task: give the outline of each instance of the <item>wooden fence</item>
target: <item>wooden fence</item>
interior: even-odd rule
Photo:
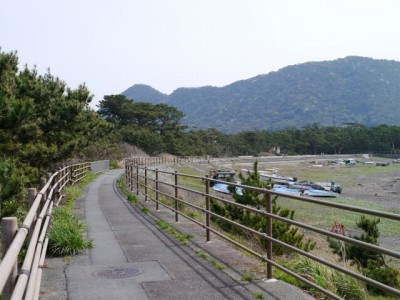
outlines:
[[[17,226],[17,218],[13,217],[6,217],[2,219],[2,232],[4,256],[0,264],[0,290],[4,299],[38,299],[40,287],[42,271],[48,243],[47,232],[49,225],[53,208],[59,204],[63,196],[62,189],[68,185],[73,185],[77,183],[87,175],[94,163],[87,162],[70,165],[64,167],[52,174],[47,174],[47,179],[42,179],[40,192],[33,188],[28,189],[29,210],[24,220],[19,228]],[[29,243],[25,257],[22,265],[18,268],[18,256],[22,248],[28,236]],[[108,168],[108,164],[99,162],[103,169]],[[99,164],[95,164],[98,170],[100,170]]]

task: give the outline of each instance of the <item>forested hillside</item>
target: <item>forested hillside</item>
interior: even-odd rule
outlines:
[[[134,85],[122,93],[128,98],[137,101],[147,101],[153,103],[164,103],[174,106],[186,115],[182,120],[183,124],[203,128],[215,128],[226,133],[234,133],[247,130],[255,130],[259,129],[276,130],[290,128],[299,128],[316,123],[321,126],[339,126],[346,123],[358,123],[370,126],[381,124],[400,124],[400,61],[378,60],[361,57],[347,57],[332,61],[312,62],[285,67],[279,71],[236,82],[220,88],[210,86],[197,88],[179,88],[169,95],[165,95],[148,86],[140,85]]]
[[[180,156],[209,155],[213,156],[260,155],[271,154],[272,149],[281,148],[281,153],[290,154],[343,153],[382,152],[400,152],[400,126],[383,124],[371,127],[356,123],[339,126],[322,127],[316,124],[304,127],[273,131],[261,130],[250,130],[232,134],[226,134],[214,128],[204,129],[187,128],[182,122],[184,114],[175,107],[162,103],[154,104],[129,100],[123,95],[107,95],[99,102],[97,113],[88,107],[93,97],[88,88],[83,84],[74,89],[67,86],[64,81],[49,73],[42,75],[37,73],[36,69],[18,69],[18,58],[15,52],[6,53],[0,52],[0,217],[17,214],[27,208],[26,197],[26,188],[36,186],[46,171],[52,171],[63,164],[84,160],[113,159],[119,160],[131,156],[134,149],[138,148],[150,155],[160,155],[164,154]],[[203,95],[222,90],[210,87],[198,89]],[[191,89],[179,89],[175,93],[187,98]],[[250,85],[250,82],[240,82],[232,86]],[[160,99],[164,97],[153,90],[152,94]],[[141,86],[144,95],[149,88]],[[393,106],[391,111],[395,112],[397,108]],[[390,104],[386,101],[382,108]]]

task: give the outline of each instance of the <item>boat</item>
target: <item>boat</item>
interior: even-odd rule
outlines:
[[[308,196],[315,197],[322,197],[333,198],[337,198],[338,194],[334,192],[322,190],[310,189],[306,190],[304,190],[303,194]]]
[[[297,189],[289,188],[283,185],[274,185],[274,188],[273,186],[272,191],[277,192],[288,195],[295,196],[301,196],[301,191]]]
[[[335,192],[339,194],[342,192],[342,188],[341,185],[336,184],[335,181],[328,181],[326,182],[316,182],[314,183],[321,186],[327,191],[331,191]]]
[[[301,182],[289,182],[288,187],[290,188],[302,190],[307,190],[311,189],[320,190],[324,190],[326,189],[322,186],[318,184],[309,182],[308,181],[305,181]]]
[[[272,173],[260,172],[259,173],[262,180],[271,180],[275,183],[282,183],[286,184],[292,182],[296,182],[297,180],[298,179],[294,177],[290,177],[280,176],[275,173],[271,174]]]
[[[224,193],[227,194],[231,194],[231,193],[228,188],[228,185],[227,184],[219,183],[215,183],[212,187],[212,189],[218,192]]]
[[[226,194],[231,194],[233,193],[229,190],[229,186],[228,184],[220,183],[215,183],[212,187],[212,188],[214,191]],[[236,194],[241,195],[243,195],[243,191],[241,187],[236,187]]]

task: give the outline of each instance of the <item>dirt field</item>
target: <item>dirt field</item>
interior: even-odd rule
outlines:
[[[371,160],[362,156],[355,157],[361,162],[354,166],[334,165],[328,163],[334,157],[318,156],[311,157],[297,157],[258,159],[259,170],[276,168],[279,175],[296,177],[301,181],[306,180],[315,182],[332,180],[343,186],[343,193],[336,199],[323,199],[329,201],[334,201],[339,203],[382,211],[400,213],[400,164],[391,164],[385,167],[365,164],[363,162]],[[300,206],[295,206],[297,219],[327,229],[331,227],[339,211],[324,211],[314,207]],[[381,235],[379,240],[381,245],[400,252],[400,229],[400,222],[382,220],[380,225]],[[252,169],[254,159],[222,159],[210,161],[210,163],[197,166],[197,170],[204,170],[205,174],[210,170],[220,168],[233,169],[239,172],[244,169]],[[346,216],[338,217],[349,230],[350,234],[355,232],[355,223],[359,216],[355,214],[346,214]],[[374,158],[374,161],[385,161],[384,159]]]

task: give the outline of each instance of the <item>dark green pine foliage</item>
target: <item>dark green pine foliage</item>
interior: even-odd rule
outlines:
[[[104,97],[98,105],[99,109],[97,112],[100,116],[113,124],[118,132],[119,139],[128,144],[138,146],[149,154],[154,155],[165,152],[177,155],[192,155],[194,147],[185,131],[186,127],[180,125],[183,114],[175,108],[164,104],[152,104],[144,102],[136,102],[129,100],[124,95],[109,95]]]
[[[340,255],[347,260],[351,260],[355,263],[358,263],[363,273],[368,277],[375,280],[395,288],[400,288],[400,283],[399,278],[400,274],[399,270],[392,267],[388,266],[383,255],[374,251],[364,248],[354,244],[346,243],[340,243],[337,239],[328,238],[329,243],[334,252]],[[380,222],[380,218],[368,218],[362,215],[356,224],[358,228],[362,230],[361,236],[352,236],[352,238],[374,245],[378,245],[378,239],[380,235],[378,225]],[[385,292],[371,285],[367,285],[368,290],[375,294],[384,295]]]
[[[87,87],[83,84],[76,89],[69,89],[64,82],[48,72],[44,75],[38,75],[36,69],[29,69],[25,67],[19,72],[18,67],[18,58],[15,52],[5,53],[0,51],[0,191],[1,215],[15,214],[17,209],[22,208],[26,197],[25,187],[30,186],[35,186],[45,170],[50,170],[58,164],[78,155],[81,149],[86,147],[94,139],[104,134],[98,130],[104,126],[104,122],[92,111],[87,107],[92,98]]]

